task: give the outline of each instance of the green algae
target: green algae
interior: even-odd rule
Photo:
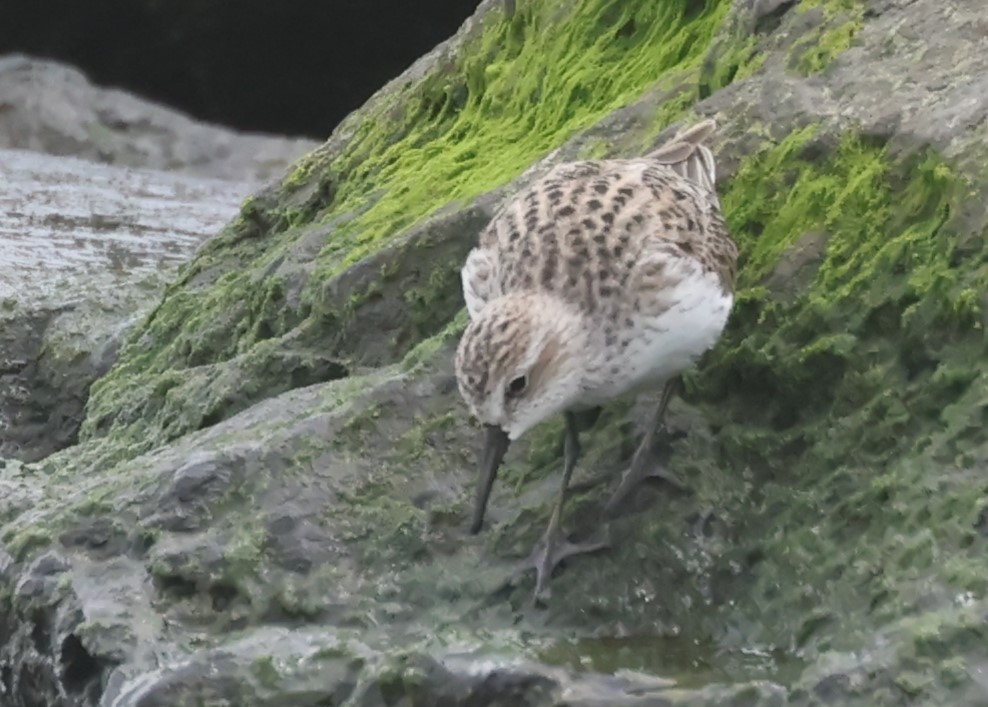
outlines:
[[[973,528],[981,506],[981,485],[965,467],[985,444],[968,433],[988,404],[988,382],[978,364],[988,351],[976,303],[967,293],[988,287],[988,248],[982,238],[976,246],[962,221],[952,218],[971,187],[935,154],[924,150],[892,156],[886,146],[844,134],[826,159],[815,157],[826,138],[810,127],[747,159],[724,193],[723,204],[744,256],[739,303],[725,340],[690,386],[719,430],[720,468],[750,468],[758,480],[757,501],[746,509],[745,533],[758,560],[738,603],[759,614],[768,606],[778,618],[772,632],[782,646],[797,635],[803,651],[852,646],[862,636],[835,618],[854,614],[865,631],[871,620],[899,615],[921,600],[920,583],[937,582],[952,592],[982,591],[988,575],[976,559],[984,549]],[[776,293],[763,286],[782,252],[810,230],[828,234],[817,270],[795,293]],[[823,622],[806,612],[809,596]]]
[[[53,535],[50,529],[33,526],[29,526],[19,531],[12,528],[7,529],[2,538],[4,544],[12,557],[19,561],[23,561],[35,550],[41,547],[49,545],[53,539]]]
[[[430,442],[430,438],[438,432],[452,428],[459,417],[451,411],[432,416],[414,420],[414,427],[396,440],[397,448],[405,457],[409,461],[413,461],[421,457],[425,452]]]
[[[822,72],[831,64],[834,59],[852,46],[856,36],[863,26],[866,7],[860,0],[809,0],[799,4],[796,11],[803,13],[813,10],[820,10],[824,21],[813,31],[800,38],[794,45],[791,52],[790,66],[798,75],[807,76]]]
[[[563,10],[549,3],[531,2],[509,23],[498,22],[487,28],[475,44],[464,49],[462,62],[449,72],[435,75],[419,86],[399,125],[390,124],[387,133],[380,132],[380,115],[365,116],[346,151],[333,165],[334,172],[349,175],[336,197],[343,208],[351,207],[373,189],[384,195],[352,225],[354,240],[334,236],[320,256],[332,255],[331,270],[364,257],[374,243],[422,219],[439,204],[473,197],[513,179],[536,159],[620,106],[628,104],[667,72],[698,63],[727,11],[727,2],[705,2],[698,8],[682,1],[654,4],[598,0]],[[549,28],[566,23],[568,32],[553,33]],[[345,250],[342,261],[335,256]]]
[[[204,536],[201,544],[193,544],[151,556],[147,562],[147,569],[161,599],[171,605],[182,604],[182,610],[217,629],[229,629],[246,620],[256,620],[268,612],[276,601],[276,589],[271,583],[279,573],[272,565],[266,547],[267,533],[261,522],[261,514],[256,514],[246,523],[242,517],[233,522],[231,516],[223,515],[219,527],[213,529]],[[215,555],[210,549],[210,540],[223,549]]]
[[[743,80],[752,76],[761,68],[768,56],[766,52],[761,50],[759,39],[745,23],[736,18],[734,23],[726,23],[702,62],[697,81],[699,99],[704,99],[735,81]]]

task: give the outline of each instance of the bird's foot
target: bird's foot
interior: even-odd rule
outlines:
[[[666,470],[660,465],[633,465],[624,473],[618,487],[605,505],[605,515],[613,516],[627,498],[629,494],[643,482],[650,479],[657,480],[669,485],[679,492],[686,493],[690,491],[689,487],[684,484],[675,476]]]
[[[578,543],[570,542],[563,534],[558,524],[551,522],[549,527],[534,547],[531,553],[519,566],[513,576],[517,576],[531,569],[536,570],[536,582],[533,598],[533,604],[544,603],[552,596],[549,584],[552,573],[558,564],[565,559],[575,555],[596,552],[610,547],[609,536],[603,539]]]

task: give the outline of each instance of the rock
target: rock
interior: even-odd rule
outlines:
[[[0,150],[0,176],[6,185],[0,218],[0,262],[6,266],[0,299],[0,456],[32,461],[75,443],[92,381],[110,368],[128,332],[152,307],[177,266],[188,258],[201,241],[236,215],[238,205],[258,182],[278,174],[315,143],[239,133],[198,123],[178,113],[119,91],[95,87],[77,70],[57,63],[18,56],[0,57],[0,146],[86,158],[124,167],[150,168],[139,172],[19,150]]]
[[[717,704],[750,704],[752,699],[761,699],[764,705],[782,705],[780,688],[759,682],[739,688],[716,687],[691,696],[667,683],[645,677],[591,675],[581,676],[531,663],[476,655],[454,654],[438,658],[414,651],[389,657],[352,638],[343,638],[330,632],[273,629],[259,629],[217,650],[203,651],[148,676],[111,685],[103,700],[108,707],[163,707],[212,700],[220,704],[277,705],[288,699],[292,705],[340,704],[379,707],[394,704],[394,695],[410,693],[406,703],[420,705],[452,705],[465,704],[542,706],[566,704],[575,707],[659,707],[705,703],[695,700],[715,700]]]
[[[0,176],[6,186],[0,202],[0,261],[6,265],[0,297],[0,455],[28,460],[41,458],[76,441],[92,381],[110,368],[126,335],[154,305],[168,279],[205,238],[236,215],[239,201],[250,191],[250,183],[221,181],[161,172],[127,170],[78,160],[12,150],[0,152]]]
[[[178,112],[119,90],[95,86],[77,69],[57,62],[18,55],[0,56],[0,148],[29,150],[63,156],[72,156],[124,167],[137,167],[171,171],[238,182],[260,182],[279,176],[295,160],[316,146],[313,141],[242,133],[196,121]]]
[[[988,70],[976,4],[826,2],[776,7],[769,22],[752,22],[752,3],[711,3],[688,17],[661,3],[635,3],[612,16],[597,1],[571,5],[525,0],[508,22],[500,0],[486,0],[458,34],[393,81],[281,181],[254,194],[228,226],[205,243],[122,344],[116,365],[93,385],[78,444],[1,476],[19,495],[4,510],[0,537],[12,559],[0,594],[0,676],[12,704],[152,705],[187,704],[499,705],[977,705],[983,702],[988,573],[984,560],[987,356],[983,309],[988,253],[988,94],[977,89]],[[480,439],[457,394],[451,356],[465,323],[457,271],[479,228],[507,195],[561,159],[647,152],[695,114],[718,117],[719,192],[744,257],[737,302],[726,337],[686,381],[686,395],[672,404],[666,462],[694,491],[688,495],[643,488],[633,515],[614,522],[612,550],[561,568],[547,610],[530,606],[532,579],[511,574],[542,531],[558,486],[560,421],[548,422],[513,446],[491,502],[488,531],[474,537],[467,528]],[[611,405],[584,434],[580,475],[620,474],[640,402]],[[575,492],[567,527],[589,534],[605,494]],[[56,579],[31,573],[33,562],[53,551],[69,563]],[[39,581],[38,591],[24,596],[12,588]]]

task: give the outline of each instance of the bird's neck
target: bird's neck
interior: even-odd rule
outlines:
[[[539,324],[538,328],[541,333],[539,348],[550,361],[545,362],[551,370],[551,375],[568,382],[563,387],[568,392],[567,398],[578,395],[583,388],[588,369],[592,368],[597,364],[592,359],[597,347],[590,346],[593,323],[581,310],[552,295],[540,295],[528,305],[537,309],[531,310],[538,313]]]

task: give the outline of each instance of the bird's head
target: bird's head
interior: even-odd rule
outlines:
[[[587,334],[581,315],[556,298],[528,293],[501,297],[487,304],[468,326],[459,344],[456,356],[456,375],[460,392],[473,414],[485,427],[486,436],[472,532],[480,531],[488,498],[498,469],[511,441],[516,440],[535,425],[566,409],[578,399],[585,369]]]

